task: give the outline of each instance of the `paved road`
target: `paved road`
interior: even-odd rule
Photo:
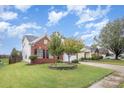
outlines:
[[[113,69],[111,70],[116,71],[110,75],[95,83],[88,88],[111,88],[118,87],[118,85],[122,82],[124,82],[124,66],[115,65],[107,64],[98,63],[88,62],[79,62],[82,64],[94,66],[99,67],[110,69]]]

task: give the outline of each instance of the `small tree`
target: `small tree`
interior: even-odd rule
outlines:
[[[9,64],[18,62],[22,60],[22,53],[14,48],[13,48],[10,56],[9,57]]]
[[[11,54],[11,56],[15,57],[18,56],[18,51],[14,48],[13,47]]]
[[[54,32],[51,36],[51,40],[48,47],[49,48],[49,52],[50,52],[53,57],[54,55],[54,59],[55,57],[57,61],[58,59],[58,57],[63,54],[64,49],[63,48],[62,39],[60,33],[57,32],[57,33]]]
[[[80,41],[73,38],[67,38],[66,40],[65,38],[64,45],[64,52],[68,54],[68,59],[69,63],[71,63],[70,59],[71,55],[75,54],[76,53],[80,52],[80,50],[83,46],[83,45]],[[78,60],[78,55],[77,58]]]
[[[80,51],[84,46],[83,42],[80,40],[76,39],[74,40],[75,42],[75,51],[77,59],[78,61],[78,54]]]

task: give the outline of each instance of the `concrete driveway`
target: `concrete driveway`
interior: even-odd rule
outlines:
[[[79,62],[82,64],[94,66],[99,67],[110,69],[112,69],[112,70],[124,73],[124,66],[117,65],[105,64],[92,62]]]
[[[95,83],[88,88],[114,88],[118,87],[119,84],[123,82],[124,82],[124,66],[115,65],[107,64],[98,63],[88,62],[80,62],[81,64],[93,66],[104,68],[110,69],[114,71],[115,72],[110,75]]]

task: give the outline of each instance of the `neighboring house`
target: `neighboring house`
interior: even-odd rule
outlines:
[[[85,47],[81,49],[80,53],[78,53],[79,60],[81,58],[91,58],[92,56],[91,48],[87,46],[85,46]]]
[[[103,48],[99,47],[97,48],[91,48],[92,55],[93,54],[98,54],[99,56],[103,56],[103,59],[105,57],[107,53],[111,53],[108,51],[108,49]]]
[[[91,58],[92,56],[92,54],[98,54],[99,56],[103,56],[103,59],[109,51],[107,49],[103,48],[94,48],[87,46],[85,46],[85,47],[81,49],[80,53],[78,53],[79,59],[82,58]]]
[[[48,45],[50,41],[50,38],[46,35],[39,37],[34,36],[30,35],[26,35],[23,37],[22,44],[22,52],[23,60],[29,63],[31,62],[29,58],[31,55],[37,55],[38,58],[37,59],[35,62],[37,63],[50,62],[54,62],[55,58],[51,55],[50,54],[48,49]],[[60,56],[59,59],[62,59],[62,56]]]

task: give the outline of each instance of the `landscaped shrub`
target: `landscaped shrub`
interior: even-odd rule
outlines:
[[[63,63],[63,61],[62,60],[58,60],[57,63]]]
[[[103,59],[103,56],[99,56],[95,54],[92,54],[92,60],[96,60]]]
[[[99,59],[103,59],[103,56],[99,56]]]
[[[76,59],[71,61],[73,62],[71,63],[76,63],[80,62]]]
[[[78,60],[83,61],[86,59],[84,58],[83,57]]]
[[[49,65],[50,70],[51,69],[58,70],[71,70],[77,68],[78,65],[74,64],[61,63],[57,64]]]
[[[80,61],[89,60],[91,60],[91,58],[86,58],[82,57],[81,59],[80,57]]]
[[[36,55],[32,55],[28,58],[32,61],[33,61],[37,59],[37,56]]]

